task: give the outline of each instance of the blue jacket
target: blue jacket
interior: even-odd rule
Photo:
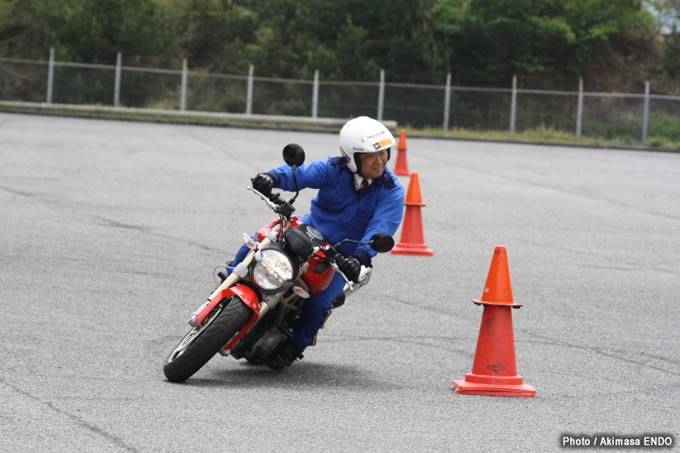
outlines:
[[[310,213],[300,218],[304,222],[310,224],[319,230],[330,243],[334,244],[345,238],[363,241],[368,241],[374,234],[382,232],[393,236],[401,223],[404,207],[404,189],[390,169],[386,168],[382,177],[374,180],[367,190],[360,194],[355,190],[353,173],[348,170],[341,157],[330,157],[325,161],[316,161],[297,167],[296,174],[299,188],[316,188],[320,190],[312,201]],[[295,191],[291,167],[283,165],[268,172],[274,180],[275,187],[290,191]],[[355,256],[365,265],[369,265],[370,258],[377,254],[371,247],[345,243],[340,250],[342,254]]]

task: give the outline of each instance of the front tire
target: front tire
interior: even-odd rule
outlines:
[[[182,339],[174,349],[167,359],[163,369],[166,378],[172,382],[184,382],[202,367],[235,336],[252,315],[253,311],[237,297],[233,296],[217,306],[201,326],[193,327]]]

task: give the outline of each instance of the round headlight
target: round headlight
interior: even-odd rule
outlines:
[[[294,275],[294,267],[287,255],[276,249],[263,249],[256,254],[256,262],[253,268],[252,278],[255,283],[265,291],[273,291],[281,289],[287,283],[292,282]]]

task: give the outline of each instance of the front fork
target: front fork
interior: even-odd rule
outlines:
[[[193,327],[199,326],[222,300],[229,296],[236,295],[257,315],[260,313],[260,302],[254,290],[244,285],[236,285],[242,278],[248,275],[248,268],[254,258],[256,248],[253,242],[251,249],[241,263],[236,266],[228,277],[218,285],[216,289],[211,293],[206,302],[197,309],[191,316],[188,323]],[[264,238],[260,244],[260,247],[272,241],[268,238]],[[248,235],[244,235],[249,239]]]
[[[256,250],[253,246],[241,263],[236,266],[231,274],[211,293],[206,302],[197,309],[191,316],[188,323],[193,327],[200,326],[219,304],[228,297],[236,296],[247,306],[252,310],[252,315],[244,325],[239,329],[239,333],[231,339],[224,349],[229,350],[244,336],[255,323],[259,319],[268,311],[269,307],[265,302],[261,303],[257,294],[253,289],[248,286],[238,283],[240,279],[248,275],[248,268],[253,259]],[[271,241],[266,237],[259,245],[265,245]]]
[[[226,354],[245,336],[255,323],[261,319],[278,303],[279,299],[269,301],[265,300],[260,301],[256,292],[248,286],[238,283],[242,278],[248,275],[248,268],[253,259],[257,248],[252,248],[240,264],[236,266],[232,272],[213,292],[205,303],[191,315],[189,323],[193,328],[202,324],[212,311],[225,299],[232,296],[236,296],[252,310],[253,314],[239,331],[223,349],[222,353]],[[306,285],[296,285],[290,298],[301,297],[305,299],[310,297]],[[259,248],[272,241],[268,238],[264,238],[259,244]]]

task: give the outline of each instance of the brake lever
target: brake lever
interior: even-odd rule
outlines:
[[[332,269],[342,277],[345,282],[349,285],[350,289],[354,289],[353,288],[354,283],[348,279],[345,275],[340,269],[333,258],[339,253],[337,251],[332,244],[328,244],[323,246],[315,247],[313,253],[316,257],[327,260]],[[323,252],[325,256],[321,255],[318,255],[318,252]]]
[[[278,210],[279,205],[274,202],[267,197],[263,194],[251,186],[248,186],[247,189],[253,192],[261,198],[270,208],[271,209],[276,212],[280,212]],[[277,195],[277,201],[278,199],[279,194],[275,194]]]
[[[339,274],[343,279],[349,287],[350,290],[353,290],[353,287],[354,283],[345,276],[345,275],[339,268],[335,262],[331,262],[330,264],[333,270]]]

